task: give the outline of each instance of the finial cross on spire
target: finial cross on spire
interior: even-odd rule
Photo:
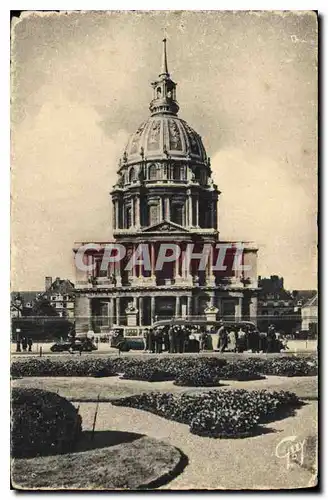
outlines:
[[[163,49],[162,62],[162,66],[160,76],[164,75],[168,75],[169,76],[167,60],[167,56],[166,45],[167,39],[165,38],[163,38]]]

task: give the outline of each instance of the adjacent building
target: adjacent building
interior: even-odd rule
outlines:
[[[169,263],[160,270],[156,270],[155,265],[161,243],[170,242],[180,243],[183,255],[189,242],[200,246],[207,244],[226,243],[231,246],[230,257],[241,242],[222,242],[219,236],[218,219],[218,203],[220,191],[213,181],[210,159],[207,155],[201,138],[189,124],[178,116],[179,106],[177,100],[176,84],[169,74],[167,61],[166,44],[164,39],[162,64],[159,76],[152,84],[153,96],[149,106],[150,115],[130,138],[118,165],[116,182],[110,194],[113,206],[113,229],[115,241],[127,247],[127,258],[140,242],[148,246],[151,262],[151,270],[146,270],[142,265],[129,271],[125,270],[126,260],[117,265],[103,269],[101,265],[102,256],[101,251],[90,251],[86,253],[87,263],[94,263],[94,269],[88,273],[77,269],[76,288],[76,332],[108,330],[112,325],[129,325],[132,316],[136,326],[140,328],[151,325],[157,320],[162,318],[203,316],[208,308],[217,311],[217,316],[232,319],[250,318],[256,321],[257,313],[257,248],[251,243],[244,242],[243,265],[250,267],[249,271],[241,272],[237,270],[223,273],[212,270],[215,257],[213,250],[205,271],[197,271],[192,265],[185,269],[182,265],[182,260]],[[88,241],[75,243],[74,252]],[[104,250],[107,242],[98,242]]]
[[[317,294],[313,297],[303,305],[301,310],[302,322],[302,330],[309,332],[316,337],[318,333],[318,294]]]
[[[53,282],[52,277],[45,277],[45,290],[44,297],[46,297],[51,305],[55,310],[59,317],[63,317],[69,319],[74,319],[75,297],[75,285],[69,280],[56,277]]]

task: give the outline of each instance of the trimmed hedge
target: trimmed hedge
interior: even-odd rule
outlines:
[[[79,359],[74,358],[68,360],[32,357],[23,361],[13,361],[11,368],[11,373],[13,377],[45,376],[56,377],[65,377],[106,376],[113,376],[117,374],[113,367],[112,362],[108,359],[97,358]]]
[[[11,438],[12,454],[14,458],[25,457],[31,457],[65,452],[71,450],[79,436],[82,429],[82,420],[76,409],[69,401],[55,393],[39,389],[33,389],[13,388],[11,393],[12,409],[12,421]]]
[[[124,378],[132,378],[136,380],[169,380],[176,379],[178,385],[216,385],[219,379],[248,380],[255,380],[264,375],[297,376],[309,376],[316,375],[318,370],[316,357],[301,358],[294,356],[288,356],[269,358],[258,358],[254,357],[243,359],[243,357],[229,361],[218,356],[208,357],[176,357],[172,356],[135,358],[122,356],[115,358],[78,358],[63,359],[39,358],[35,357],[22,360],[13,360],[11,371],[13,377],[44,376],[87,376],[102,377],[113,376],[119,373],[124,373]]]
[[[259,425],[288,415],[296,408],[300,407],[302,403],[296,395],[287,391],[273,391],[221,390],[198,394],[147,393],[131,396],[113,401],[112,404],[119,406],[127,406],[151,412],[168,419],[189,425],[191,432],[202,436],[231,438],[242,437],[253,434],[257,429]]]

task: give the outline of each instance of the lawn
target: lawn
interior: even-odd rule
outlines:
[[[79,444],[80,451],[68,454],[26,459],[14,459],[12,465],[12,479],[14,487],[18,489],[83,489],[88,490],[137,489],[154,488],[164,484],[181,471],[186,463],[186,458],[178,449],[171,445],[150,437],[126,432],[108,432],[96,432],[94,439],[90,440],[91,433],[85,432],[84,437]],[[114,435],[114,443],[121,440],[121,443],[112,445]]]
[[[64,397],[72,401],[92,402],[97,400],[99,395],[100,401],[108,401],[120,397],[124,397],[145,392],[157,391],[177,393],[186,392],[202,392],[214,389],[212,388],[201,388],[181,387],[174,385],[171,381],[161,382],[146,382],[135,380],[124,380],[117,377],[100,378],[86,377],[27,377],[11,381],[14,387],[30,387],[39,388],[55,392]],[[218,390],[226,388],[284,390],[293,392],[302,399],[309,400],[316,400],[318,396],[317,377],[287,377],[267,376],[265,380],[247,381],[222,381],[222,384]]]

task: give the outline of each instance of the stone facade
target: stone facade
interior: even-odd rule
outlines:
[[[111,193],[113,208],[113,225],[115,241],[126,246],[128,256],[140,242],[147,245],[150,252],[151,270],[146,272],[142,265],[125,272],[125,261],[118,266],[109,265],[107,269],[100,269],[101,252],[89,252],[86,258],[95,264],[95,269],[89,273],[78,271],[76,286],[76,331],[88,331],[91,326],[94,331],[107,331],[112,325],[147,326],[162,318],[206,316],[206,310],[210,307],[217,311],[217,316],[232,319],[251,319],[256,321],[257,311],[257,248],[247,243],[243,259],[244,265],[250,264],[251,271],[225,273],[213,272],[215,257],[213,249],[205,271],[195,271],[192,266],[185,270],[181,260],[167,264],[162,271],[154,269],[160,243],[179,243],[184,255],[188,243],[207,244],[226,243],[233,248],[238,245],[233,242],[221,242],[219,238],[217,209],[220,192],[213,181],[210,160],[207,156],[200,136],[184,121],[177,116],[179,108],[176,98],[176,85],[168,73],[165,40],[160,77],[153,84],[153,98],[150,104],[151,115],[130,138],[118,166],[118,178]],[[76,243],[76,251],[82,243]],[[105,248],[106,243],[102,241],[101,246]],[[90,321],[85,317],[90,313]]]

